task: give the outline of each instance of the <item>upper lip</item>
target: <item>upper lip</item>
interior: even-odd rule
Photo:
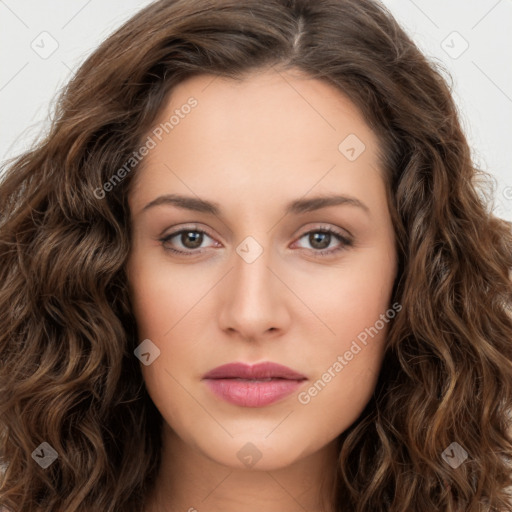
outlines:
[[[217,379],[230,378],[253,379],[257,379],[278,378],[292,380],[302,380],[307,378],[305,376],[283,365],[271,362],[265,362],[253,365],[236,362],[222,365],[213,369],[204,375],[202,379]]]

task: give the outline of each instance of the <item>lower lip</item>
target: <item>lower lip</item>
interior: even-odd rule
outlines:
[[[241,380],[230,378],[232,379],[206,379],[206,383],[212,392],[226,401],[239,406],[248,407],[262,407],[278,401],[296,391],[301,385],[303,381],[283,379],[275,379],[268,381],[261,381]]]

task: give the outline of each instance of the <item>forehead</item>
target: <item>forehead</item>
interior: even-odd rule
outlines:
[[[162,187],[197,193],[213,189],[225,194],[231,192],[239,197],[252,193],[267,194],[277,191],[290,191],[290,196],[302,195],[313,186],[327,190],[341,182],[355,193],[372,186],[371,181],[381,179],[378,158],[379,140],[365,122],[357,107],[339,90],[323,81],[312,79],[292,70],[287,72],[270,70],[263,72],[255,72],[239,80],[203,75],[195,76],[177,85],[163,105],[148,135],[156,143],[137,170],[134,191],[136,202],[151,199],[151,195],[163,192]]]

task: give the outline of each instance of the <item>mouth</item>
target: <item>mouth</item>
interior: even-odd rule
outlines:
[[[285,366],[268,362],[255,365],[249,365],[242,363],[232,363],[220,366],[212,370],[203,376],[205,383],[213,394],[227,402],[244,407],[262,407],[277,402],[297,390],[307,378],[303,375]]]

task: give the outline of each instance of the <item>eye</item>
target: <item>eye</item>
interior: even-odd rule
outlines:
[[[205,231],[194,228],[186,228],[175,232],[171,233],[160,240],[163,245],[165,250],[175,253],[185,255],[196,255],[204,251],[199,250],[195,250],[201,247],[206,237],[212,239]],[[178,245],[178,249],[171,247],[171,245]]]
[[[331,227],[323,227],[317,229],[308,231],[301,236],[298,240],[306,239],[306,243],[310,244],[311,249],[305,248],[312,251],[317,255],[322,256],[328,256],[343,250],[353,245],[353,241],[349,238]]]
[[[352,239],[344,235],[331,227],[321,227],[304,233],[298,240],[306,239],[306,243],[310,244],[311,248],[303,247],[299,247],[308,250],[319,256],[328,256],[343,250],[353,245]],[[191,256],[203,253],[204,247],[205,238],[213,239],[203,230],[191,227],[173,232],[160,239],[165,250],[180,255]],[[214,241],[217,247],[222,245]]]

